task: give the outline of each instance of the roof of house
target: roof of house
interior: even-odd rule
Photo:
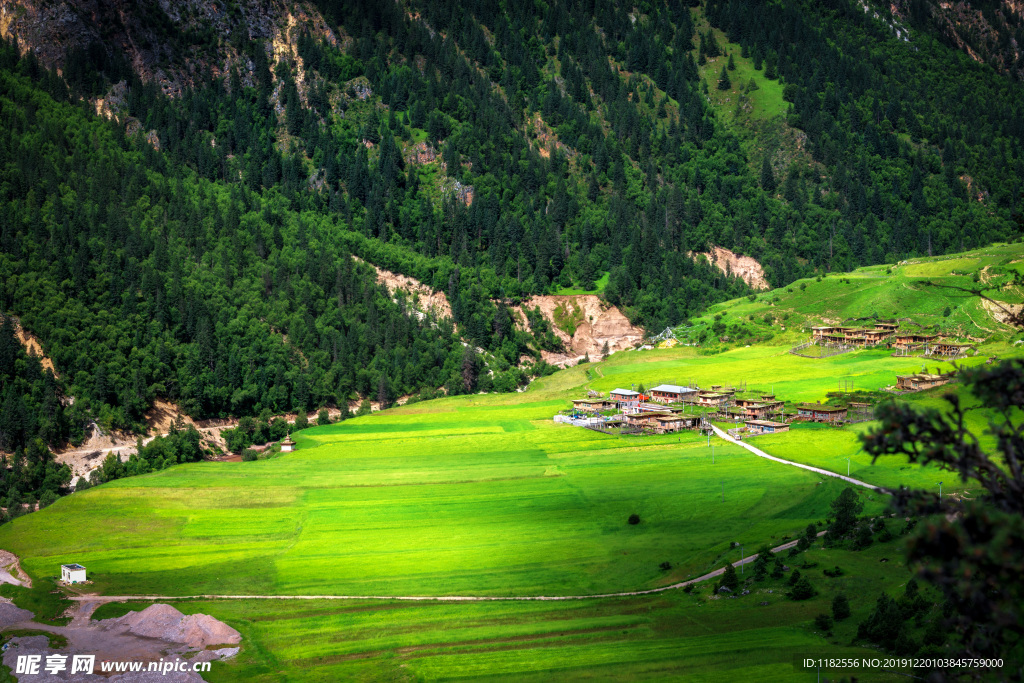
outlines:
[[[744,424],[751,425],[761,426],[768,427],[785,427],[789,425],[787,423],[783,423],[766,420],[747,420]]]
[[[713,398],[724,397],[732,394],[717,392],[701,392],[700,396],[707,398]]]
[[[630,390],[620,389],[618,388],[608,393],[611,395],[629,396],[631,397],[636,396],[640,396],[639,392],[637,392]]]
[[[803,404],[797,407],[802,410],[811,410],[819,412],[842,412],[847,411],[847,407],[843,406],[829,406],[813,404]]]
[[[697,391],[690,387],[685,387],[677,385],[663,384],[650,389],[651,392],[657,391],[669,393],[687,393]]]
[[[948,376],[929,373],[918,373],[920,374],[915,374],[903,376],[897,375],[897,379],[907,379],[923,381],[935,381],[949,378]]]
[[[662,422],[670,422],[681,421],[685,418],[683,416],[673,415],[660,415],[655,417],[655,420]]]
[[[75,563],[65,564],[61,567],[73,571],[85,570],[85,567],[79,564]]]

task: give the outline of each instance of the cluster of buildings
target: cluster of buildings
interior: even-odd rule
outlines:
[[[707,389],[669,384],[661,384],[643,393],[629,389],[614,389],[605,397],[577,399],[572,402],[575,415],[594,416],[578,421],[584,426],[600,429],[627,427],[635,430],[663,434],[689,429],[710,429],[708,419],[718,419],[742,422],[750,433],[773,433],[789,430],[789,424],[785,422],[784,402],[776,398],[774,394],[761,394],[738,398],[736,389],[713,385]]]
[[[912,351],[922,351],[926,354],[947,357],[958,357],[964,355],[972,346],[968,344],[962,344],[941,340],[938,335],[925,333],[921,331],[901,330],[898,321],[879,321],[868,327],[832,326],[820,326],[812,328],[812,341],[826,345],[867,348],[885,345],[890,348],[907,352]]]

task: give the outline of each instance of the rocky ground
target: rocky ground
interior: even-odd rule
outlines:
[[[12,638],[3,653],[3,663],[15,672],[19,655],[40,655],[43,663],[51,655],[65,655],[69,663],[74,655],[95,655],[97,670],[102,661],[131,661],[152,662],[184,660],[190,663],[223,661],[238,654],[241,636],[235,629],[207,615],[185,615],[169,605],[156,604],[118,618],[94,621],[90,618],[95,609],[105,601],[99,597],[94,601],[86,599],[76,603],[71,623],[66,626],[53,626],[34,622],[32,613],[7,602],[0,602],[0,628],[48,632],[66,638],[66,647],[54,648],[48,636],[41,634]],[[167,673],[141,672],[117,674],[107,680],[124,682],[173,681],[180,683],[197,683],[204,679],[197,673],[189,671]],[[63,681],[96,681],[95,675],[71,674],[69,668],[47,677]]]

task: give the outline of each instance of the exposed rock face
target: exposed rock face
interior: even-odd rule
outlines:
[[[393,296],[399,290],[416,297],[416,312],[421,317],[429,311],[439,318],[452,318],[452,309],[444,292],[436,292],[426,285],[413,278],[386,270],[370,264],[376,272],[378,282],[384,285]],[[356,257],[352,257],[362,261]]]
[[[521,306],[515,308],[517,318],[521,326],[527,323],[522,309],[537,307],[551,324],[557,336],[561,339],[567,350],[565,354],[542,352],[543,359],[550,363],[563,366],[569,363],[576,362],[587,354],[592,361],[603,358],[602,349],[607,342],[609,352],[634,348],[642,339],[644,334],[642,329],[631,324],[618,308],[608,304],[595,295],[582,295],[560,296],[534,296]],[[582,319],[571,336],[564,330],[557,328],[555,312],[561,306],[564,311],[580,311]]]
[[[141,9],[138,3],[123,0],[0,0],[0,36],[17,38],[23,50],[31,50],[46,67],[60,67],[68,51],[100,43],[125,56],[144,81],[155,81],[167,95],[176,96],[187,86],[194,85],[206,69],[215,77],[226,75],[233,68],[237,69],[244,84],[251,85],[253,65],[246,55],[238,53],[231,38],[236,29],[242,28],[252,40],[262,41],[273,66],[281,57],[297,60],[296,47],[300,31],[306,30],[332,44],[337,44],[338,39],[317,10],[308,2],[285,3],[281,0],[243,0],[229,4],[196,0],[160,0]],[[106,115],[117,115],[113,102],[100,102],[96,104]],[[301,97],[305,91],[300,68],[298,85]]]
[[[765,278],[761,264],[753,258],[748,256],[741,256],[721,247],[713,246],[710,252],[697,255],[706,257],[714,265],[727,274],[741,277],[747,284],[756,289],[770,289],[770,285]]]
[[[24,329],[18,320],[14,319],[15,333],[18,340],[24,348],[27,354],[39,358],[41,364],[44,369],[53,372],[55,376],[59,376],[51,359],[45,355],[41,344],[36,336]]]

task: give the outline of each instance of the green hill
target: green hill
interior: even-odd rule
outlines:
[[[787,286],[715,305],[688,325],[675,329],[680,341],[700,343],[705,353],[753,342],[796,345],[809,339],[811,326],[868,323],[877,319],[900,320],[905,326],[976,345],[979,352],[994,355],[1008,353],[1013,342],[1022,339],[1021,332],[1002,322],[1000,310],[963,289],[976,289],[997,302],[1014,308],[1024,302],[1024,291],[1014,280],[1024,262],[1024,244],[998,245],[940,257],[907,259],[896,264],[865,267],[849,272],[798,280]]]

